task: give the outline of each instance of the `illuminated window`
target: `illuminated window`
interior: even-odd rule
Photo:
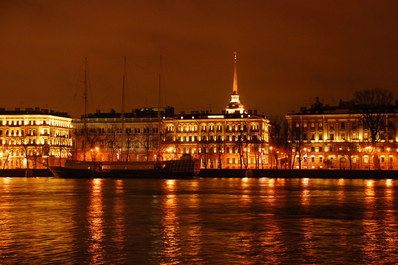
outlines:
[[[341,122],[340,125],[341,130],[345,130],[345,122]]]

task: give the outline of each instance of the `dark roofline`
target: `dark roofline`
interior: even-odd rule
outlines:
[[[38,107],[34,107],[36,108],[26,108],[24,109],[16,108],[12,110],[8,110],[5,108],[0,108],[0,115],[47,115],[58,116],[62,117],[71,118],[69,114],[66,112],[59,112],[52,110],[46,109],[42,109]]]
[[[302,107],[299,112],[293,112],[286,115],[320,115],[318,114],[326,115],[331,114],[329,115],[340,114],[360,114],[364,111],[364,106],[356,104],[353,100],[349,101],[344,101],[340,100],[339,104],[335,106],[324,105],[320,102],[318,98],[316,98],[316,102],[308,108]],[[383,106],[383,110],[382,113],[396,113],[398,109],[398,102],[396,102],[396,105]]]
[[[146,107],[144,108],[140,108],[134,109],[130,112],[125,112],[124,115],[125,118],[154,118],[158,117],[158,108],[156,107],[150,108]],[[117,112],[113,109],[112,109],[108,112],[101,112],[101,110],[97,110],[96,113],[87,114],[87,118],[91,119],[94,118],[120,118],[122,117],[121,112]],[[167,106],[165,107],[161,107],[160,110],[160,115],[163,117],[170,117],[174,116],[174,107]],[[81,119],[85,118],[82,114]]]

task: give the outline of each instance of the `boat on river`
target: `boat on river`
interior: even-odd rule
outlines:
[[[119,179],[128,178],[169,178],[176,179],[193,178],[199,174],[200,165],[199,160],[190,158],[183,157],[181,160],[157,161],[152,161],[116,162],[77,161],[73,160],[66,161],[65,167],[51,167],[50,169],[54,176],[62,178],[115,178]]]

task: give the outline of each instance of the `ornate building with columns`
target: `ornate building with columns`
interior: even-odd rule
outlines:
[[[72,140],[72,119],[65,113],[54,112],[46,109],[34,108],[21,109],[17,108],[13,110],[0,109],[0,165],[2,169],[31,168],[45,168],[48,166],[56,166],[63,165],[66,159],[71,158]]]
[[[324,105],[317,99],[315,103],[309,108],[302,108],[299,112],[286,115],[289,128],[289,139],[292,155],[292,161],[293,168],[314,169],[398,169],[398,135],[397,131],[398,125],[398,104],[389,107],[385,112],[377,114],[377,117],[382,123],[379,131],[375,132],[375,137],[378,141],[372,141],[371,136],[372,134],[364,119],[363,115],[353,101],[345,102],[341,101],[337,106],[332,106]]]
[[[201,160],[202,168],[268,168],[268,154],[269,120],[263,115],[258,115],[256,111],[246,111],[239,98],[237,72],[237,54],[234,52],[234,68],[232,92],[231,99],[225,110],[220,114],[211,114],[207,112],[193,112],[189,114],[174,115],[174,108],[158,108],[137,109],[129,113],[118,113],[114,111],[107,113],[98,112],[88,115],[85,119],[74,119],[75,131],[75,159],[92,161],[130,161],[165,160],[179,159],[185,154]]]
[[[163,120],[163,127],[164,133],[163,140],[164,150],[163,155],[165,159],[175,159],[180,157],[184,154],[190,154],[192,157],[200,159],[202,168],[268,168],[269,158],[268,154],[269,144],[269,120],[263,115],[258,115],[256,111],[246,111],[243,104],[240,101],[238,90],[237,67],[237,54],[235,51],[234,56],[234,69],[231,99],[224,112],[220,114],[211,114],[204,112],[193,112],[190,114],[177,115],[172,118],[170,117]]]

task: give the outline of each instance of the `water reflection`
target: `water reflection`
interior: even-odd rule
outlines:
[[[0,224],[0,262],[2,257],[6,256],[5,250],[9,247],[12,236],[10,224],[10,207],[11,209],[10,200],[10,194],[9,196],[10,190],[11,178],[4,177],[2,180],[0,187]]]
[[[251,190],[249,187],[251,183],[250,182],[250,181],[254,181],[256,179],[250,179],[246,177],[241,179],[241,203],[244,207],[249,205],[251,200],[251,195],[250,197]]]
[[[161,258],[164,259],[163,262],[171,263],[175,263],[181,255],[180,236],[179,238],[180,228],[179,219],[177,215],[178,208],[177,203],[176,194],[167,194],[162,202],[162,208],[163,214],[162,218],[161,223],[163,229],[162,234],[162,238],[163,246],[161,250]]]
[[[90,193],[90,202],[88,210],[88,214],[87,218],[89,226],[88,227],[90,236],[89,241],[88,252],[90,253],[91,263],[96,264],[103,262],[104,254],[103,244],[104,236],[104,218],[103,203],[102,188],[104,180],[100,178],[96,178],[91,180]]]
[[[345,179],[341,178],[339,179],[338,180],[337,184],[338,186],[337,199],[339,202],[340,203],[344,203],[345,201],[345,181],[346,183]]]
[[[301,198],[301,203],[304,208],[310,204],[310,195],[311,197],[309,183],[309,178],[303,178],[302,180],[301,178],[301,183],[302,187],[300,196]]]
[[[112,239],[114,242],[116,248],[120,253],[124,250],[125,240],[125,233],[126,235],[125,226],[125,201],[124,194],[125,196],[124,184],[123,180],[119,179],[115,181],[115,196],[113,213],[114,227],[114,235]]]
[[[169,180],[83,180],[25,179],[0,179],[0,263],[11,264],[49,263],[64,264],[295,264],[320,264],[324,263],[347,264],[394,264],[398,258],[396,247],[398,243],[396,180],[368,180],[278,179],[274,178]]]

